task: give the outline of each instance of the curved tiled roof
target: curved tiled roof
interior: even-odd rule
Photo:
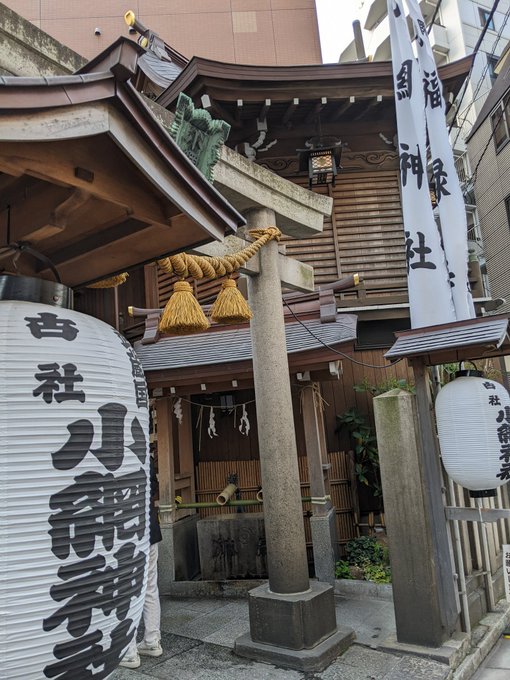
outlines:
[[[251,338],[249,325],[244,327],[213,331],[194,335],[165,338],[156,343],[144,345],[140,342],[135,343],[135,349],[140,359],[145,372],[176,369],[252,360]],[[322,323],[317,319],[302,321],[306,328],[297,321],[285,324],[287,348],[289,354],[321,349],[323,343],[334,345],[355,341],[356,337],[356,328],[357,316],[349,314],[338,316],[336,322]]]

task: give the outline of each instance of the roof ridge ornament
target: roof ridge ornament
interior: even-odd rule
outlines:
[[[209,181],[213,182],[213,173],[214,167],[218,161],[221,147],[227,139],[230,132],[231,126],[223,120],[216,120],[212,118],[208,111],[195,107],[190,97],[181,92],[177,102],[174,120],[169,130],[170,135],[185,154],[198,168]]]

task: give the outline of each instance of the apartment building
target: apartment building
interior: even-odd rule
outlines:
[[[430,33],[431,45],[439,65],[457,60],[473,52],[493,8],[493,0],[421,0],[420,5],[427,24],[434,20]],[[467,136],[481,110],[496,77],[495,66],[510,38],[510,0],[501,0],[489,25],[476,57],[464,97],[456,112],[456,122],[459,127],[460,136],[455,130],[453,140],[459,142]],[[391,59],[391,52],[387,6],[387,0],[359,0],[359,16],[362,28],[366,54],[369,60],[382,61]],[[339,58],[340,62],[357,60],[354,38],[342,51]],[[438,3],[440,9],[436,12]]]
[[[90,60],[121,35],[130,36],[123,19],[126,10],[133,10],[140,21],[160,35],[163,40],[186,57],[199,56],[234,63],[263,65],[270,64],[278,65],[322,63],[315,0],[87,0],[7,0],[6,5],[53,37]]]

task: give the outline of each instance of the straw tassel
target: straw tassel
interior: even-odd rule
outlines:
[[[159,330],[163,333],[182,335],[197,333],[207,330],[210,324],[203,311],[200,305],[193,294],[193,290],[190,284],[186,281],[181,280],[174,283],[174,291],[167,304],[163,312],[159,325]]]
[[[236,280],[229,278],[222,283],[222,288],[216,300],[211,309],[210,314],[212,320],[218,323],[233,324],[240,323],[250,320],[253,315],[247,302],[237,287]]]

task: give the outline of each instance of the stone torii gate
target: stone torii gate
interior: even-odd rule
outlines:
[[[304,422],[309,453],[311,495],[320,502],[314,506],[313,537],[314,553],[325,580],[309,582],[296,444],[282,302],[282,286],[305,292],[314,290],[313,268],[283,255],[277,241],[271,241],[240,271],[248,278],[248,296],[253,315],[251,326],[254,382],[257,410],[269,582],[251,591],[249,595],[250,632],[236,640],[235,651],[242,656],[308,671],[319,671],[352,642],[353,634],[351,630],[337,628],[333,588],[327,581],[333,581],[334,558],[331,526],[334,510],[326,499],[321,444],[324,440],[320,422],[315,411]],[[308,191],[247,160],[223,146],[214,173],[216,187],[245,217],[248,229],[276,226],[285,234],[302,238],[322,232],[324,216],[331,213],[331,199]],[[222,242],[195,248],[192,252],[204,255],[223,255],[242,249],[247,243],[243,239],[229,236]],[[161,505],[173,503],[173,496],[162,489]],[[305,392],[306,405],[314,407],[311,385]]]

